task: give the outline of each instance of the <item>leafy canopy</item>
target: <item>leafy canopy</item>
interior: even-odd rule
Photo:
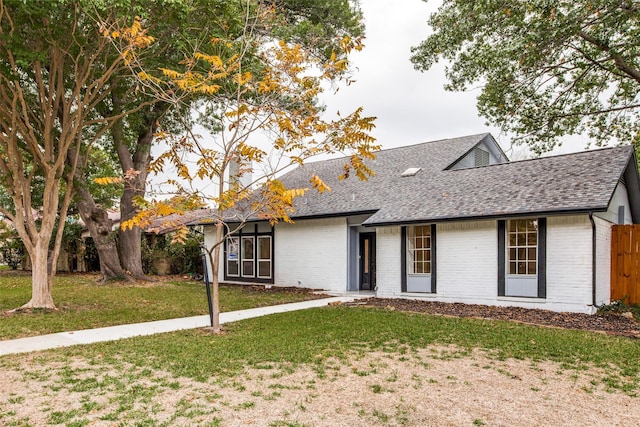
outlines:
[[[369,133],[373,127],[374,117],[363,117],[362,108],[333,120],[327,119],[323,106],[318,103],[318,97],[327,87],[342,81],[350,82],[348,54],[363,47],[361,38],[343,31],[330,40],[331,52],[327,55],[313,42],[302,44],[295,35],[288,40],[274,38],[283,26],[283,8],[247,2],[243,12],[245,19],[241,37],[232,32],[219,37],[213,37],[190,57],[175,66],[139,72],[140,83],[161,88],[167,93],[196,95],[202,112],[200,124],[212,133],[210,139],[205,140],[194,134],[175,135],[168,132],[160,132],[155,136],[169,147],[150,166],[151,172],[163,172],[170,164],[176,175],[166,183],[175,186],[176,197],[169,201],[148,202],[137,200],[142,209],[136,218],[123,222],[122,227],[145,226],[155,217],[161,217],[209,204],[217,207],[220,212],[235,209],[241,201],[245,211],[235,222],[241,222],[253,214],[272,221],[289,220],[294,198],[303,195],[306,188],[286,189],[276,177],[283,171],[321,154],[343,153],[349,155],[344,167],[343,179],[353,173],[362,180],[373,173],[363,161],[372,158],[377,147]],[[311,175],[310,186],[322,192],[331,190],[319,176]],[[216,182],[219,190],[202,192],[194,182]],[[234,26],[221,25],[230,29]]]
[[[439,10],[430,17],[429,22],[435,32],[412,50],[412,61],[417,69],[424,71],[440,60],[449,61],[446,70],[448,90],[461,91],[479,83],[483,88],[477,103],[481,114],[506,131],[517,134],[516,142],[525,143],[538,153],[554,149],[563,135],[586,134],[598,145],[606,145],[611,139],[626,142],[639,138],[640,82],[640,3],[636,0],[531,0],[524,2],[445,0]]]

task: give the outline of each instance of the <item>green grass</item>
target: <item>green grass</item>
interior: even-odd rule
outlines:
[[[502,321],[463,319],[362,307],[332,306],[271,315],[228,324],[223,334],[215,335],[203,330],[192,330],[54,350],[33,354],[26,362],[24,355],[0,357],[0,368],[23,370],[26,380],[40,379],[47,392],[81,393],[80,405],[63,409],[41,409],[48,423],[72,426],[89,426],[93,411],[100,412],[99,419],[121,425],[226,425],[218,409],[227,406],[237,413],[253,410],[262,400],[276,400],[282,396],[281,390],[289,388],[311,393],[316,380],[340,381],[340,376],[331,375],[342,366],[366,377],[396,359],[426,365],[428,361],[474,356],[473,349],[483,349],[486,356],[495,360],[510,358],[525,359],[534,370],[538,361],[548,360],[558,363],[558,372],[568,370],[567,382],[590,370],[592,387],[637,396],[640,386],[640,341],[632,339],[587,332],[547,328]],[[225,398],[225,389],[245,391],[249,381],[264,377],[272,380],[293,372],[301,365],[311,366],[312,376],[298,385],[285,385],[275,382],[232,404]],[[374,424],[408,425],[416,408],[400,403],[394,408],[355,408],[364,421]],[[161,394],[184,387],[177,378],[189,378],[216,386],[205,390],[192,385],[166,422],[154,419],[161,408],[159,401]],[[388,395],[404,392],[394,371],[369,385],[370,393]],[[0,410],[0,425],[31,425],[14,418],[11,405],[22,405],[29,401],[17,390]],[[357,371],[351,364],[355,360],[369,357],[372,350],[389,354]],[[268,424],[272,426],[304,426],[286,416]],[[512,375],[492,362],[483,366],[478,362],[478,369],[494,369],[508,376]],[[438,380],[414,376],[411,381],[419,387],[424,380],[437,385]],[[475,416],[468,421],[470,425],[486,425],[485,420]],[[306,412],[305,400],[295,404],[295,411]],[[464,381],[453,375],[446,375],[446,381]],[[204,402],[192,397],[203,393],[207,396]],[[259,371],[244,371],[247,366]],[[590,393],[592,388],[588,386],[584,391]],[[428,347],[427,352],[415,352]]]
[[[202,283],[193,281],[165,282],[155,282],[139,284],[131,284],[124,282],[110,283],[103,285],[96,284],[96,276],[86,275],[57,275],[54,281],[53,296],[58,310],[37,310],[12,314],[0,314],[0,340],[65,331],[207,314],[208,312],[205,287]],[[222,312],[298,301],[314,297],[310,293],[281,291],[275,288],[266,292],[262,288],[235,286],[220,286],[220,308]],[[0,277],[0,312],[16,308],[29,301],[31,290],[31,279],[28,275],[3,273]]]
[[[432,344],[453,345],[460,349],[438,357],[463,357],[476,348],[487,349],[490,356],[499,359],[511,358],[556,361],[567,369],[586,369],[590,366],[616,367],[617,376],[612,377],[612,382],[632,383],[632,388],[638,388],[640,341],[588,332],[545,328],[500,321],[449,318],[403,312],[351,307],[327,307],[272,315],[229,324],[225,334],[217,336],[198,330],[185,331],[80,347],[57,350],[62,357],[73,355],[110,360],[114,362],[125,359],[139,366],[160,369],[167,369],[177,376],[184,376],[204,381],[215,375],[236,375],[246,366],[259,367],[268,364],[283,367],[300,364],[312,364],[321,373],[328,358],[342,359],[353,352],[365,354],[371,350],[410,354],[414,348],[425,348]]]

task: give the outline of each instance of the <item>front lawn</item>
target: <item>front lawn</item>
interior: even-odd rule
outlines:
[[[79,426],[102,424],[165,426],[179,425],[210,426],[252,425],[264,427],[350,425],[367,426],[414,425],[590,425],[604,420],[611,425],[635,425],[640,417],[638,395],[640,388],[640,341],[594,333],[533,326],[505,321],[454,318],[374,308],[334,306],[259,317],[226,325],[223,335],[213,335],[203,330],[192,330],[0,358],[0,424],[19,425],[61,424]]]
[[[54,311],[42,310],[12,314],[0,314],[0,340],[66,331],[199,315],[208,314],[205,286],[200,282],[188,280],[161,281],[132,284],[127,282],[117,282],[100,285],[96,284],[96,275],[61,275],[54,278],[53,297],[58,309]],[[293,302],[318,297],[310,293],[302,291],[295,292],[277,289],[265,290],[261,287],[245,286],[220,286],[220,308],[222,312]],[[29,301],[31,289],[31,279],[29,275],[7,272],[0,274],[0,312],[16,308]]]

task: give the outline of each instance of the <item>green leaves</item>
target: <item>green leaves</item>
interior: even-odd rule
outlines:
[[[539,153],[553,149],[565,134],[585,134],[598,145],[605,145],[613,140],[628,143],[639,132],[638,117],[640,101],[640,5],[634,1],[614,2],[603,0],[562,2],[542,0],[506,4],[497,0],[470,2],[462,0],[447,0],[429,21],[435,32],[412,50],[412,61],[417,69],[425,71],[441,59],[447,62],[448,90],[461,91],[479,83],[483,88],[478,100],[478,108],[481,114],[506,131],[518,134],[518,142],[529,144],[534,151]]]

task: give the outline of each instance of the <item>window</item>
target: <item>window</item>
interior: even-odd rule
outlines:
[[[264,283],[273,283],[273,229],[268,223],[246,224],[238,233],[227,238],[225,244],[225,268],[224,275],[227,280],[240,281]]]
[[[436,280],[435,269],[436,265],[435,246],[435,235],[436,229],[435,225],[417,225],[402,228],[402,291],[416,293],[436,293]]]
[[[411,274],[430,274],[431,270],[431,243],[430,226],[411,226],[408,231],[407,242],[407,250],[408,272]]]
[[[227,239],[226,260],[227,276],[231,276],[235,277],[239,276],[239,237],[230,237]]]
[[[252,236],[248,237],[242,236],[241,242],[242,264],[242,277],[254,277],[255,273],[254,268],[255,264],[254,253],[254,237]]]
[[[508,221],[507,255],[508,257],[508,275],[537,275],[537,262],[538,220],[524,219],[522,220],[512,220]]]
[[[527,218],[502,221],[498,221],[498,296],[504,296],[546,298],[546,218]]]
[[[271,236],[258,236],[258,278],[271,278]]]

